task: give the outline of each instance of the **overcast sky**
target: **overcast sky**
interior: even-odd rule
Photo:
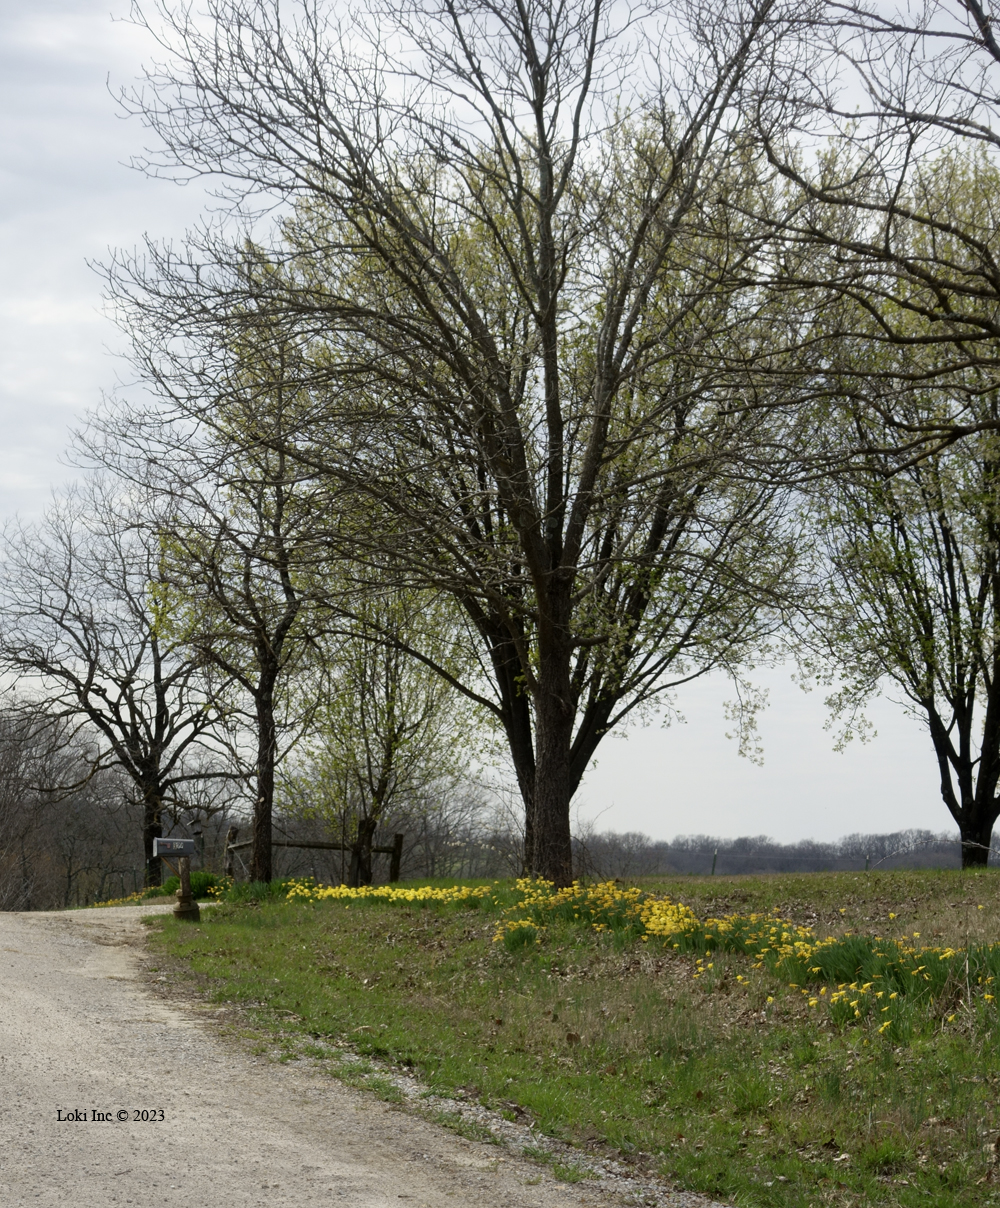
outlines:
[[[205,204],[200,191],[149,180],[124,165],[143,148],[144,133],[138,122],[121,120],[107,87],[132,83],[149,51],[138,32],[110,18],[127,10],[98,0],[0,0],[0,259],[0,417],[0,514],[35,514],[44,507],[52,486],[72,476],[61,459],[71,428],[128,369],[115,355],[123,345],[101,311],[101,282],[87,262],[106,260],[110,247],[133,247],[146,231],[158,237],[179,237]],[[708,681],[686,687],[677,701],[688,722],[606,739],[578,797],[578,810],[604,829],[641,829],[656,837],[695,832],[726,836],[766,833],[783,840],[835,838],[854,831],[886,831],[911,827],[949,829],[950,820],[940,800],[931,748],[923,728],[887,701],[871,710],[879,735],[872,743],[837,755],[826,732],[821,692],[804,695],[783,669],[764,676],[772,704],[761,720],[766,762],[759,768],[738,757],[735,743],[727,739],[722,703],[732,694],[724,682]]]

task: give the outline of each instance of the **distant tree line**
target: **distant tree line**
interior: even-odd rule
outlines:
[[[807,840],[785,845],[765,836],[730,838],[717,838],[705,835],[680,836],[671,841],[657,841],[642,833],[585,833],[575,836],[577,866],[589,876],[603,879],[687,875],[733,875],[881,870],[904,868],[962,868],[962,845],[954,834],[911,829],[885,834],[852,834],[832,843]]]

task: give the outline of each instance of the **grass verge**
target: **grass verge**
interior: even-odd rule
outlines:
[[[545,1133],[576,1144],[611,1148],[674,1182],[750,1208],[817,1208],[821,1205],[1000,1205],[1000,1028],[989,985],[992,940],[1000,936],[1000,879],[986,873],[883,873],[659,881],[641,888],[685,902],[696,922],[658,936],[636,921],[644,894],[548,902],[508,886],[455,892],[449,901],[261,898],[220,904],[195,927],[157,917],[152,945],[215,1001],[238,1004],[252,1024],[293,1058],[318,1043],[416,1071],[434,1093],[475,1095],[497,1110],[526,1112]],[[861,972],[872,953],[882,960],[873,977],[911,977],[902,994],[870,981],[862,1011],[857,989],[829,1008],[837,977]],[[926,981],[925,936],[949,974]],[[351,1063],[342,1072],[363,1085],[379,1074]],[[966,952],[979,953],[980,974],[965,970]],[[893,1027],[885,1028],[883,1004],[891,992]],[[744,920],[726,929],[708,921]],[[784,919],[774,947],[774,918]]]

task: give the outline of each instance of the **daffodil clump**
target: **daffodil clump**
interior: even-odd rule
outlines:
[[[584,885],[577,881],[568,887],[557,889],[551,882],[523,878],[516,881],[513,892],[515,902],[507,908],[507,914],[516,914],[519,921],[530,920],[540,927],[557,920],[588,926],[599,932],[629,930],[640,934],[643,929],[641,915],[642,904],[648,896],[641,889],[617,886],[613,881]]]
[[[649,897],[642,902],[640,909],[640,916],[646,933],[644,938],[651,936],[666,938],[696,934],[701,924],[690,908],[667,898],[659,898]]]
[[[661,941],[674,951],[698,956],[692,978],[705,979],[713,970],[712,953],[725,952],[748,956],[756,970],[766,970],[806,999],[810,1008],[826,1007],[833,1022],[842,1026],[871,1021],[880,1034],[891,1032],[889,1039],[902,1038],[907,1026],[907,1009],[919,1002],[939,1004],[945,1022],[949,1003],[976,1001],[987,1010],[995,1003],[994,988],[1000,981],[1000,945],[977,945],[964,949],[918,945],[919,933],[903,940],[851,934],[821,938],[813,929],[772,914],[734,914],[701,920],[685,904],[611,881],[558,888],[548,881],[523,878],[510,887],[499,882],[473,887],[340,886],[320,885],[310,879],[290,883],[286,896],[293,901],[358,901],[492,907],[499,915],[493,939],[511,951],[541,945],[548,927],[559,921],[614,935],[621,940]],[[740,974],[735,980],[747,989],[751,982]]]
[[[493,938],[512,951],[531,942],[540,942],[547,926],[556,921],[589,927],[598,932],[613,932],[631,937],[640,936],[643,930],[641,909],[648,896],[640,889],[617,886],[613,881],[584,885],[577,881],[565,888],[556,888],[551,882],[521,878],[507,891],[508,901]]]
[[[93,908],[115,907],[120,906],[131,905],[140,901],[144,898],[146,890],[140,890],[123,897],[93,903]]]
[[[395,885],[349,887],[345,885],[322,885],[309,878],[289,882],[286,897],[292,901],[372,901],[393,904],[432,904],[477,905],[494,892],[493,885],[469,887],[438,887],[426,886],[410,887]]]
[[[131,905],[146,900],[161,898],[171,899],[174,895],[175,887],[169,891],[164,887],[147,887],[122,897],[94,903],[95,908]],[[233,877],[219,877],[212,873],[215,882],[207,886],[204,892],[209,900],[225,900],[229,895],[234,883]],[[173,877],[167,884],[178,885],[177,878]],[[202,874],[195,872],[194,879]]]
[[[501,921],[494,937],[494,942],[502,942],[508,950],[513,951],[533,944],[537,945],[541,943],[542,935],[544,929],[538,926],[529,918],[518,918],[516,919],[505,919]]]

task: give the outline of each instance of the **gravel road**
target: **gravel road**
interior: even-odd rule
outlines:
[[[100,1208],[121,1204],[240,1208],[261,1205],[349,1205],[353,1208],[439,1208],[443,1204],[475,1208],[544,1208],[621,1203],[595,1188],[559,1183],[540,1168],[494,1146],[469,1141],[332,1080],[254,1058],[214,1035],[207,1017],[152,996],[137,979],[144,933],[135,908],[110,908],[59,913],[0,913],[0,1206],[56,1204]],[[700,1196],[669,1196],[677,1206],[708,1203]]]

